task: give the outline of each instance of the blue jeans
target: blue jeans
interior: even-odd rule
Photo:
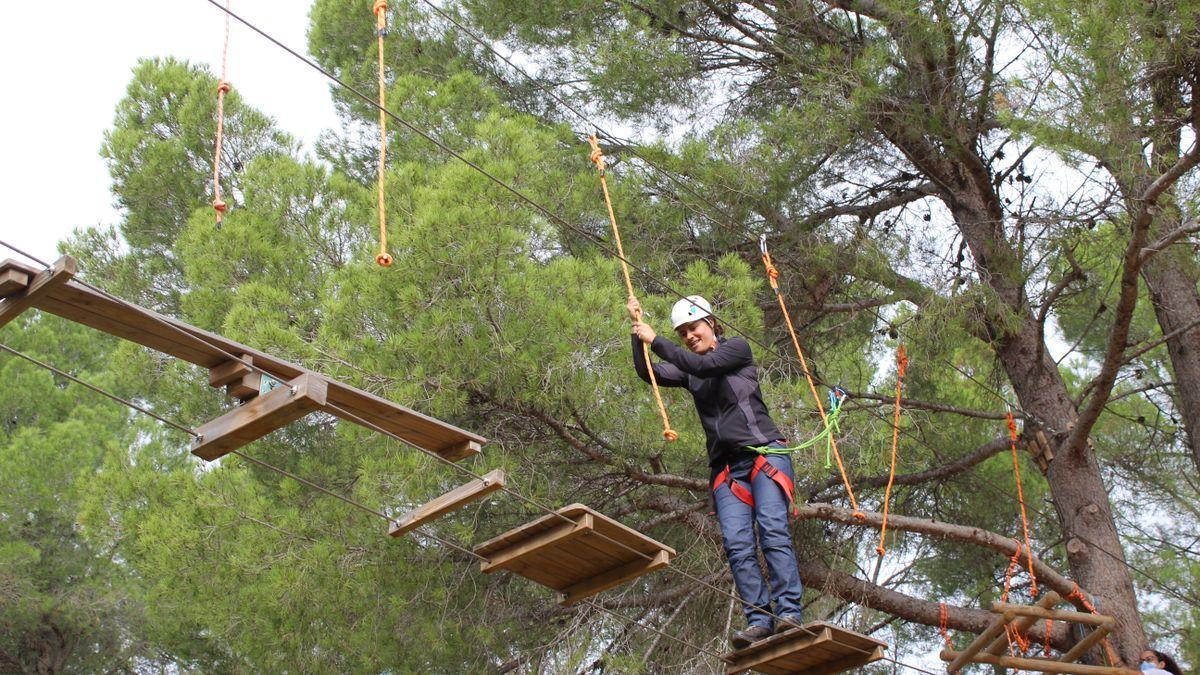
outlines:
[[[789,501],[782,488],[761,470],[750,483],[749,478],[757,453],[745,450],[729,463],[731,474],[743,487],[749,485],[755,505],[750,506],[734,495],[728,485],[722,484],[714,491],[714,502],[722,533],[725,551],[738,593],[743,602],[745,615],[750,625],[771,628],[773,623],[768,600],[773,604],[773,615],[801,614],[802,585],[788,523]],[[767,462],[794,480],[790,455],[766,454]],[[770,595],[758,560],[754,528],[756,522],[758,533],[758,544],[766,561],[770,579]],[[785,447],[781,444],[772,443],[770,447]]]

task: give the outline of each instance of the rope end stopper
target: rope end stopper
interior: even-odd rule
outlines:
[[[855,520],[864,521],[866,520],[866,515],[862,512],[856,509],[852,514],[852,516]]]
[[[390,267],[393,263],[393,259],[391,255],[385,252],[381,252],[376,256],[375,260],[377,264],[383,267]]]
[[[663,431],[663,436],[667,442],[672,442],[678,440],[679,436],[677,432],[673,430],[668,428]]]

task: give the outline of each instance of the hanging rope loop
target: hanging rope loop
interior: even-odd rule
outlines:
[[[775,294],[796,352],[826,433],[842,479],[852,506],[852,517],[861,521],[866,519],[865,514],[860,510],[834,435],[830,430],[830,421],[817,390],[815,382],[810,371],[785,302],[777,283],[778,271],[771,261],[765,235],[760,238],[760,247],[765,268]]]
[[[379,151],[377,189],[377,203],[379,234],[379,251],[375,258],[378,265],[389,268],[393,263],[393,258],[387,251],[387,232],[385,198],[385,173],[387,153],[387,132],[386,97],[384,58],[384,36],[387,26],[387,0],[374,0],[372,11],[376,18],[378,66],[378,94],[380,110],[379,119]]]
[[[597,167],[608,213],[626,286],[628,299],[636,299],[621,238],[605,176],[605,163],[603,153],[599,145],[597,137],[593,134],[587,138],[591,149],[589,158]],[[671,428],[669,417],[661,394],[650,358],[650,346],[643,342],[642,346],[644,359],[650,378],[652,390],[663,424],[663,436],[669,443],[679,439],[678,433]]]
[[[224,130],[224,101],[231,88],[226,78],[227,72],[227,59],[230,29],[229,8],[229,0],[226,0],[226,6],[221,66],[221,75],[217,88],[217,107],[216,120],[217,124],[213,164],[213,197],[212,206],[215,212],[216,226],[220,227],[224,215],[227,210],[227,203],[221,198],[220,183],[220,170]]]

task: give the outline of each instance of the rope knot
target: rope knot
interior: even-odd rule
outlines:
[[[866,515],[862,512],[856,509],[852,514],[853,518],[860,521],[866,521]]]
[[[906,351],[905,344],[900,344],[897,355],[898,371],[898,377],[902,378],[905,376],[909,361]]]
[[[212,205],[214,209],[218,214],[218,217],[226,212],[227,208],[227,204],[219,198],[213,201]]]
[[[1007,413],[1007,425],[1010,435],[1010,439],[1015,443],[1018,438],[1018,434],[1014,416],[1010,409]]]
[[[375,259],[378,265],[385,267],[390,267],[393,263],[393,259],[391,255],[385,252],[382,252],[377,255]]]
[[[589,158],[597,167],[602,176],[605,171],[605,164],[603,152],[598,143],[598,138],[593,134],[588,137],[588,142],[591,147],[591,151]]]
[[[679,436],[677,432],[673,430],[668,428],[663,431],[663,435],[665,439],[669,442],[673,442],[678,440]]]
[[[385,12],[388,7],[387,0],[374,0],[373,7],[373,13],[378,16]]]
[[[221,80],[217,87],[217,92],[222,95],[228,93],[231,89],[230,85],[227,81]]]

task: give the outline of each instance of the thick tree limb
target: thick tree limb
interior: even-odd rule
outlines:
[[[1006,437],[998,437],[953,462],[918,472],[895,475],[894,485],[918,485],[947,478],[962,473],[1009,448],[1010,440]],[[851,479],[854,487],[881,487],[887,484],[888,478],[887,474],[873,477]],[[842,485],[842,480],[837,476],[830,476],[823,484],[808,491],[809,498],[825,490]]]

